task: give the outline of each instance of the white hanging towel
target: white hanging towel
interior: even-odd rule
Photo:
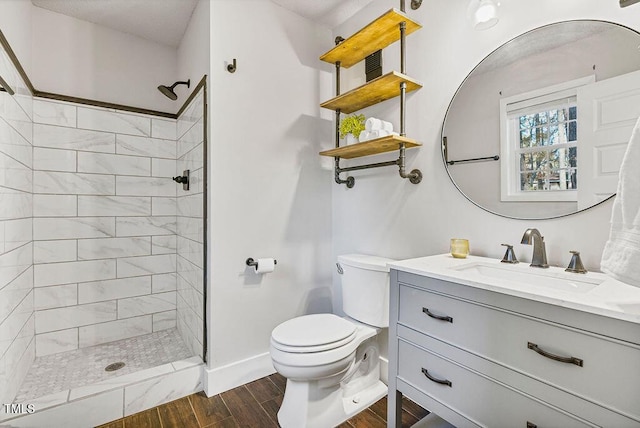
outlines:
[[[613,204],[610,236],[603,251],[601,263],[601,270],[618,280],[640,288],[640,117],[634,128],[621,164],[617,193]]]

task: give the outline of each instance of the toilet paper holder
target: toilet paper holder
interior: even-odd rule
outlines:
[[[246,265],[252,267],[258,268],[258,262],[256,261],[252,258],[247,258],[246,261]],[[277,264],[277,260],[274,259],[274,264]]]

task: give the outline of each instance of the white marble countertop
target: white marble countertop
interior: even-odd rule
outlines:
[[[582,311],[640,324],[640,288],[620,282],[602,273],[592,272],[581,274],[564,272],[564,268],[552,267],[547,269],[531,268],[527,262],[513,265],[502,263],[496,259],[468,255],[466,259],[455,259],[449,253],[388,263],[389,268],[410,273],[458,283],[477,288]],[[576,292],[544,286],[537,286],[510,279],[493,278],[478,274],[471,269],[465,272],[464,268],[474,264],[479,264],[500,269],[500,272],[509,271],[519,274],[532,273],[553,278],[598,283],[600,284],[585,292]]]

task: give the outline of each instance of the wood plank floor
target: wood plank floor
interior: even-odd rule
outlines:
[[[209,398],[203,392],[197,393],[98,427],[99,428],[250,428],[278,428],[277,412],[282,402],[287,379],[276,373]],[[340,428],[385,428],[387,403],[386,396],[371,406],[338,427]],[[403,399],[402,427],[409,427],[428,414],[426,410],[407,399]]]

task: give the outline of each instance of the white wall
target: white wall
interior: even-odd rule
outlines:
[[[32,70],[31,52],[32,48],[32,27],[31,23],[33,6],[30,1],[14,0],[0,0],[0,29],[6,37],[24,69],[29,77]]]
[[[157,90],[158,84],[170,85],[177,80],[177,49],[101,26],[33,6],[32,65],[29,76],[35,88],[42,91],[174,113],[180,108],[179,101],[171,101]],[[189,93],[181,86],[175,90],[179,96]]]
[[[182,80],[191,79],[192,86],[187,93],[190,93],[203,76],[209,74],[210,56],[210,30],[209,26],[210,18],[210,0],[200,0],[196,6],[182,40],[177,51],[177,79]],[[178,90],[185,87],[181,86],[176,89]],[[179,98],[178,101],[181,104],[180,100],[185,98]]]
[[[495,48],[519,34],[539,26],[565,19],[590,18],[619,22],[639,31],[640,19],[637,8],[620,9],[617,1],[577,0],[558,2],[547,0],[528,2],[512,0],[502,1],[500,22],[494,28],[481,32],[473,31],[464,18],[467,1],[432,0],[424,3],[418,11],[407,10],[409,15],[423,24],[422,30],[407,36],[407,73],[425,83],[421,90],[408,95],[407,134],[423,143],[420,149],[408,151],[409,170],[417,166],[424,174],[423,182],[415,186],[399,178],[395,167],[355,173],[356,183],[353,189],[332,185],[334,255],[347,252],[371,253],[400,259],[448,252],[449,239],[454,237],[469,238],[472,254],[501,258],[504,250],[500,243],[513,243],[519,259],[530,262],[532,247],[518,244],[526,227],[537,227],[545,236],[550,264],[564,266],[570,261],[569,250],[580,250],[586,269],[598,270],[603,246],[608,237],[611,201],[579,214],[553,220],[526,221],[512,220],[489,214],[467,201],[452,184],[442,164],[439,141],[441,124],[449,102],[459,84],[474,66]],[[363,11],[334,31],[335,35],[349,35],[390,8],[389,1],[376,0]],[[389,119],[398,124],[399,110],[397,101],[389,101],[364,111],[365,115]],[[388,49],[384,72],[399,60],[399,50],[397,44]],[[334,274],[334,290],[338,290],[338,277]],[[325,91],[321,97],[330,99],[331,91]],[[379,158],[394,159],[391,154]]]
[[[251,380],[261,376],[270,363],[268,352],[271,330],[280,322],[301,314],[331,310],[331,273],[334,268],[331,256],[331,172],[320,168],[319,152],[322,144],[331,144],[332,128],[329,114],[322,117],[319,106],[321,95],[331,84],[330,67],[323,67],[316,58],[333,43],[330,32],[268,1],[211,1],[211,131],[209,161],[210,228],[209,243],[209,367],[214,369],[246,359],[260,359],[262,372],[248,374]],[[248,257],[275,257],[278,263],[274,273],[256,277],[244,264]],[[228,73],[225,65],[236,57],[238,68],[235,74]]]

